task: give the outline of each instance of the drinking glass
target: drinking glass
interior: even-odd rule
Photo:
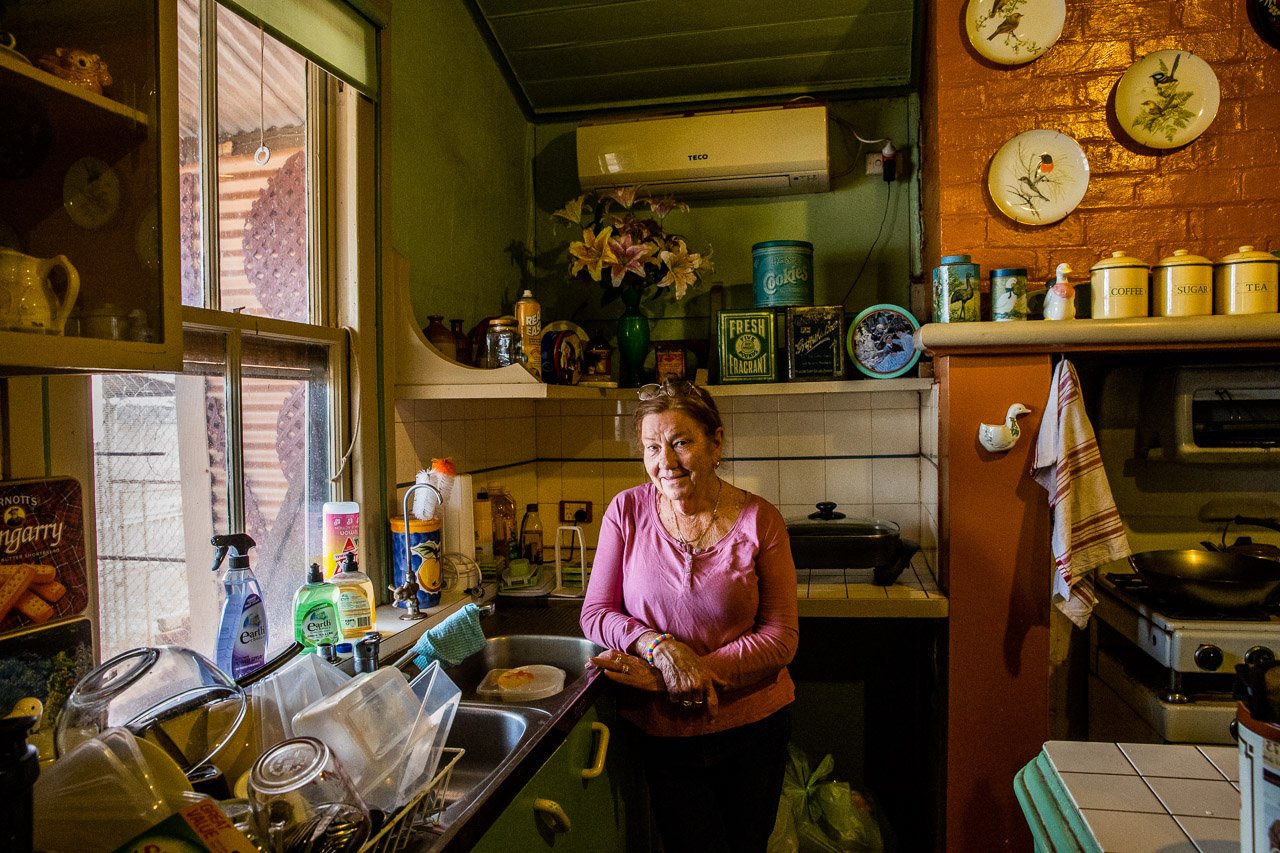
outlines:
[[[355,853],[367,839],[372,825],[369,811],[349,778],[325,743],[309,736],[284,741],[266,750],[251,768],[248,786],[248,798],[260,838],[270,853]]]

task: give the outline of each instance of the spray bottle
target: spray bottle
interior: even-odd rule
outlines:
[[[215,663],[235,680],[263,666],[268,640],[268,626],[261,588],[250,567],[248,550],[257,543],[246,533],[214,535],[210,540],[216,549],[212,570],[216,572],[230,551],[228,567],[223,579],[225,597],[215,651]]]

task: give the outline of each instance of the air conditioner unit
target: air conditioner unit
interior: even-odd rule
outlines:
[[[652,195],[699,196],[763,196],[817,192],[830,190],[826,104],[808,104],[719,111],[586,123],[578,127],[576,140],[579,178],[584,191],[639,185]]]

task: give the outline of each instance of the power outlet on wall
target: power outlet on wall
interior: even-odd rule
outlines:
[[[592,522],[592,503],[588,501],[560,501],[560,522],[567,524],[588,524]],[[577,517],[580,512],[582,517]]]
[[[866,175],[882,175],[884,171],[884,155],[880,152],[875,152],[866,154]]]

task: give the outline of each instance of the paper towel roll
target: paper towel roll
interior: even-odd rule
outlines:
[[[442,522],[442,545],[445,553],[460,553],[470,558],[474,558],[475,550],[475,536],[472,475],[466,474],[459,474],[454,477],[453,486],[443,507]]]

